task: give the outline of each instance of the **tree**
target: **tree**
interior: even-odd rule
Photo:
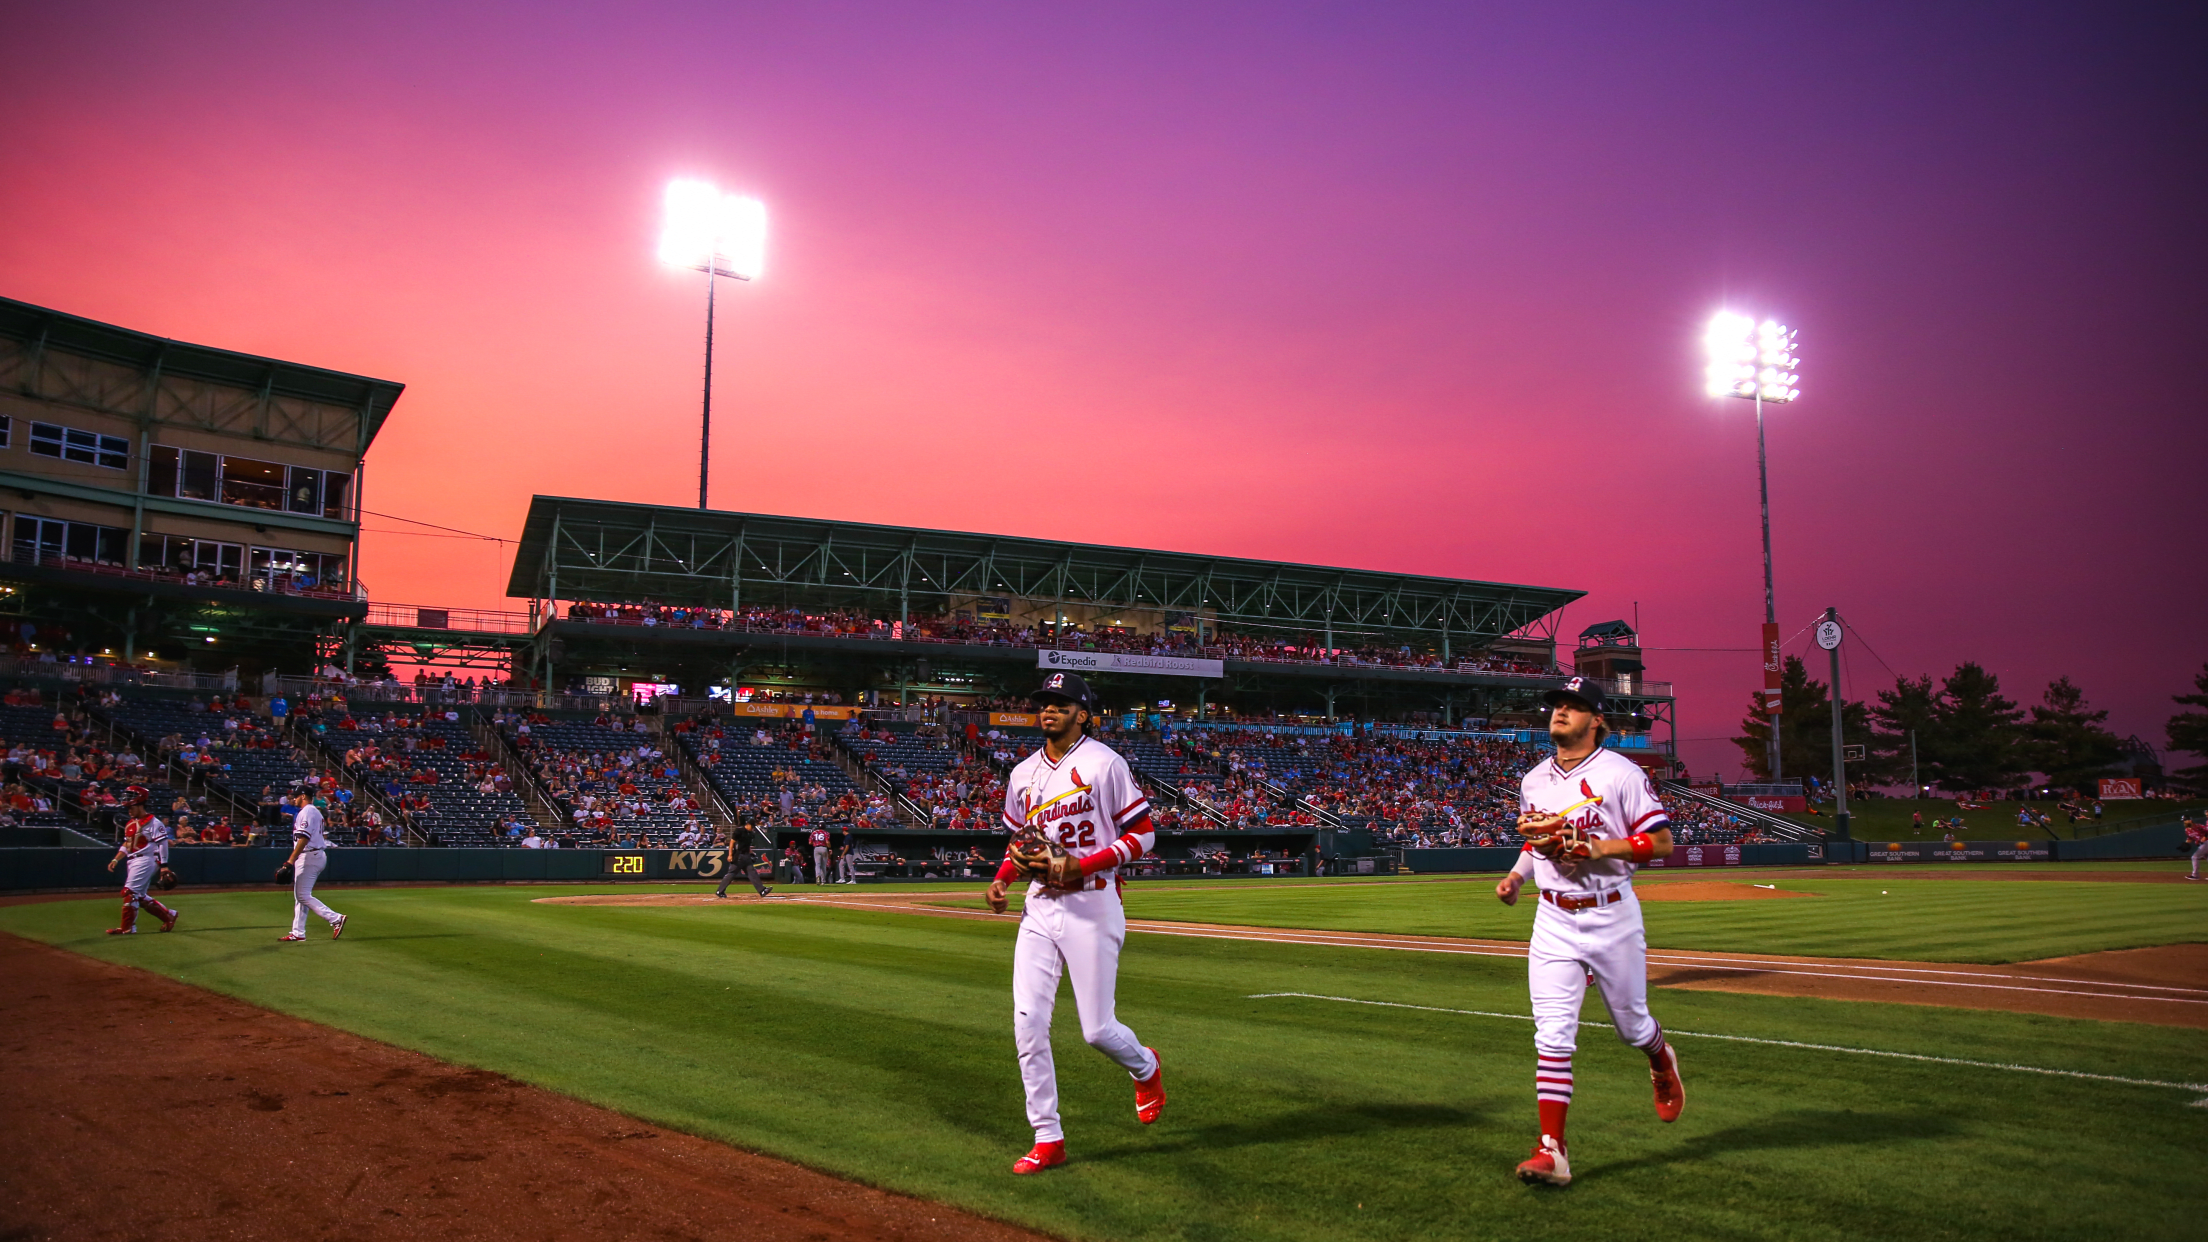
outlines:
[[[1780,735],[1782,773],[1793,779],[1811,775],[1824,782],[1831,781],[1831,694],[1826,684],[1810,678],[1802,658],[1789,656],[1782,665]],[[1764,781],[1770,778],[1768,763],[1769,718],[1764,715],[1761,692],[1756,693],[1741,724],[1742,735],[1734,739],[1752,773]],[[1847,702],[1842,709],[1843,744],[1868,744],[1873,740],[1870,719],[1863,702]],[[1851,778],[1864,779],[1866,773],[1850,768]]]
[[[1934,721],[1938,705],[1938,694],[1930,674],[1915,680],[1898,676],[1894,690],[1877,692],[1878,705],[1869,710],[1878,730],[1873,747],[1879,761],[1879,775],[1887,784],[1908,782],[1931,770],[1925,766],[1928,750],[1934,745],[1936,732]]]
[[[2208,711],[2188,711],[2173,715],[2166,724],[2166,736],[2170,750],[2184,751],[2208,761]],[[2208,762],[2170,772],[2171,783],[2190,793],[2208,795]],[[2173,701],[2180,705],[2208,709],[2208,663],[2204,663],[2202,669],[2194,678],[2196,694],[2173,696]]]
[[[2100,777],[2114,774],[2123,756],[2121,740],[2102,725],[2109,712],[2088,710],[2082,691],[2065,676],[2049,684],[2043,696],[2043,704],[2031,707],[2027,747],[2032,767],[2043,775],[2050,786],[2087,790]]]
[[[1980,789],[2001,789],[2015,785],[2031,766],[2025,751],[2024,712],[2000,694],[1998,678],[1973,662],[1965,662],[1943,681],[1935,703],[1932,722],[1933,761],[1925,765],[1935,785],[1952,792]]]

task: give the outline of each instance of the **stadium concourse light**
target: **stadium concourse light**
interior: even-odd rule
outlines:
[[[708,291],[701,445],[699,508],[707,508],[715,285],[717,276],[749,281],[757,279],[763,267],[766,225],[765,207],[757,199],[722,194],[707,182],[677,179],[666,188],[665,217],[658,254],[662,263],[706,273]]]
[[[1743,398],[1755,402],[1766,606],[1763,640],[1765,672],[1765,709],[1770,722],[1766,760],[1773,782],[1783,779],[1780,739],[1780,718],[1782,673],[1773,584],[1767,467],[1763,413],[1764,403],[1786,404],[1798,399],[1796,332],[1769,318],[1763,321],[1724,310],[1712,318],[1704,338],[1707,355],[1706,390],[1711,398]]]

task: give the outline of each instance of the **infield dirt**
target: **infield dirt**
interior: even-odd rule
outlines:
[[[7,1088],[0,1096],[1,1239],[251,1238],[472,1239],[738,1238],[822,1242],[856,1239],[1036,1239],[1043,1236],[936,1204],[899,1196],[644,1123],[487,1072],[449,1064],[161,978],[0,933],[0,1018],[6,1028]],[[141,1184],[131,1172],[159,1168]]]

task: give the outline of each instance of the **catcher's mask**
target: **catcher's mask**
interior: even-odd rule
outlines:
[[[138,785],[131,785],[124,788],[121,800],[122,804],[128,806],[145,803],[150,797],[150,792],[146,787]]]

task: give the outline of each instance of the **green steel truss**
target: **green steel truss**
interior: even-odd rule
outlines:
[[[1022,538],[729,512],[539,496],[533,499],[506,593],[516,598],[725,607],[757,606],[863,610],[890,619],[933,613],[989,596],[1102,610],[1188,612],[1241,631],[1309,633],[1349,643],[1355,635],[1474,649],[1519,630],[1553,630],[1554,612],[1585,593],[1571,590]]]

